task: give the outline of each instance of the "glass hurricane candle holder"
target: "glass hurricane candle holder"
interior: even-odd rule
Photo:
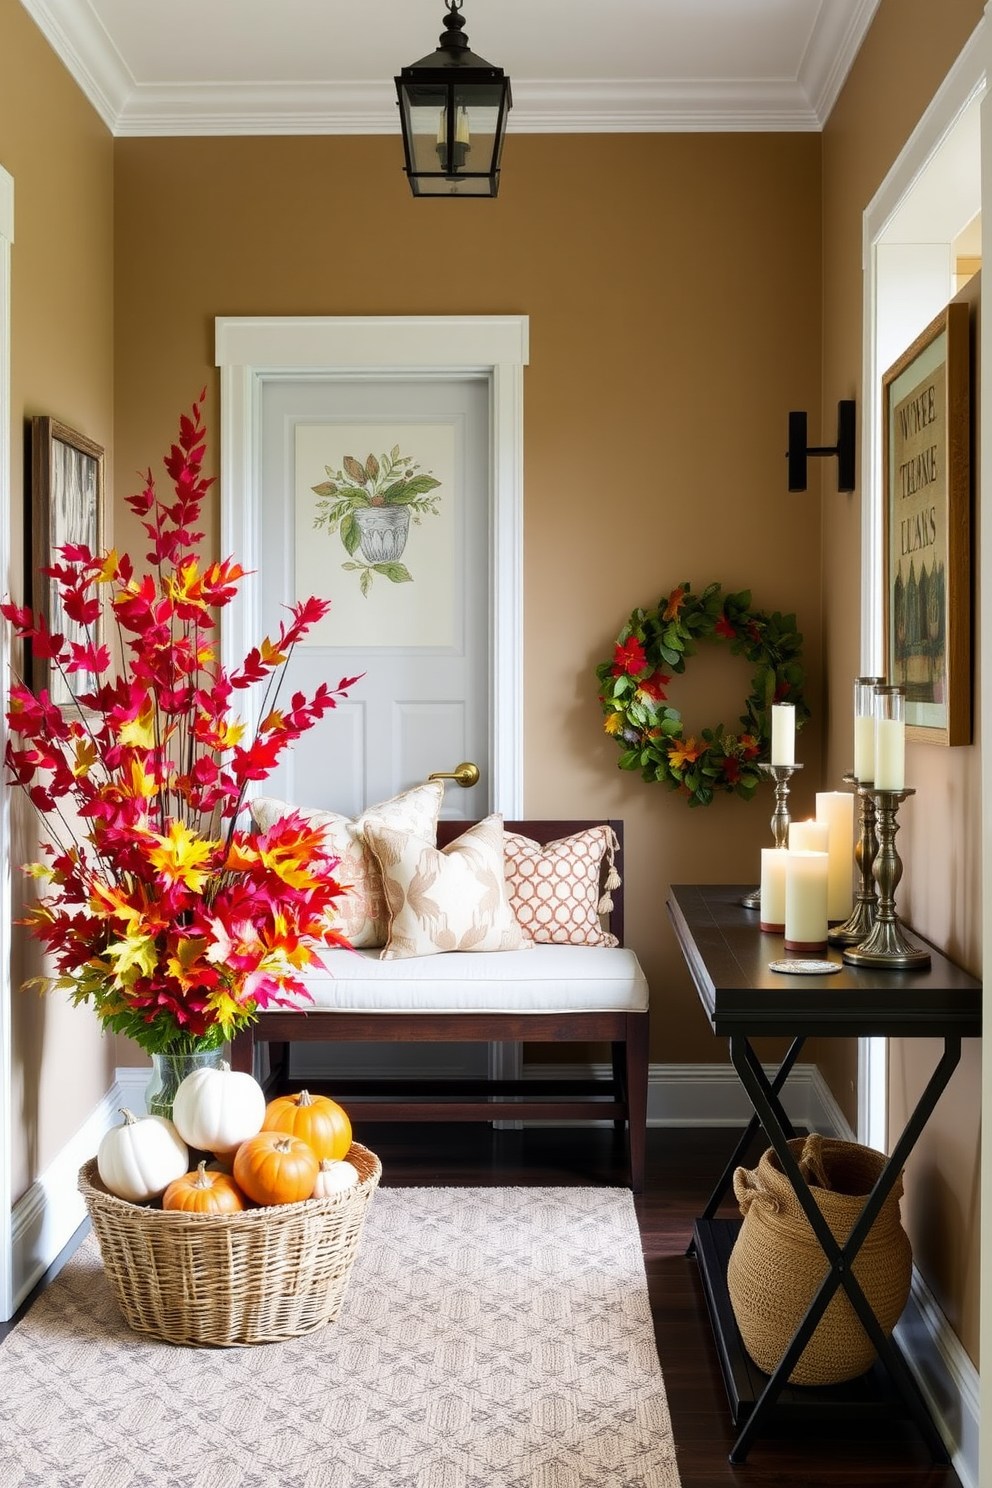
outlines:
[[[884,677],[866,677],[856,677],[854,685],[854,779],[860,783],[868,783],[874,780],[875,736],[875,694],[877,689],[885,684]]]
[[[900,686],[885,685],[875,688],[875,755],[873,781],[876,792],[899,792],[905,788],[905,690]]]

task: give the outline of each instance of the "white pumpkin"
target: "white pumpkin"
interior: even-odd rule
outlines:
[[[127,1108],[121,1108],[123,1123],[107,1132],[101,1140],[97,1155],[98,1173],[108,1190],[116,1196],[139,1203],[160,1195],[170,1183],[187,1172],[189,1163],[188,1149],[172,1122],[160,1116],[135,1117]]]
[[[177,1089],[173,1105],[173,1120],[181,1136],[193,1148],[210,1153],[229,1153],[260,1130],[265,1116],[266,1100],[261,1085],[250,1074],[232,1071],[227,1063],[222,1061],[218,1067],[199,1069],[186,1076]]]
[[[315,1198],[325,1198],[359,1184],[361,1174],[348,1159],[325,1159],[321,1161],[312,1195]]]

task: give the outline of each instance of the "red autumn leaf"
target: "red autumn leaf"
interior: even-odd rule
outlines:
[[[631,636],[624,644],[616,644],[612,672],[613,676],[629,675],[633,676],[646,669],[648,663],[642,644],[636,636]]]

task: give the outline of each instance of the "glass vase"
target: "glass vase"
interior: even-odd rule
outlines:
[[[152,1053],[152,1074],[145,1092],[146,1111],[150,1115],[161,1116],[171,1120],[174,1098],[180,1084],[187,1075],[203,1068],[218,1068],[224,1057],[223,1046],[211,1050],[177,1054]]]

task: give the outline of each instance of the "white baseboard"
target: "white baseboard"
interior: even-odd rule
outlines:
[[[12,1213],[12,1244],[13,1302],[16,1309],[58,1255],[87,1216],[84,1202],[77,1188],[78,1173],[83,1164],[95,1155],[102,1137],[117,1121],[121,1098],[116,1083],[89,1118],[39,1178],[14,1206]]]
[[[150,1072],[147,1067],[117,1068],[114,1086],[81,1129],[15,1206],[12,1217],[14,1302],[17,1307],[62,1250],[87,1214],[76,1186],[78,1170],[96,1151],[102,1136],[115,1123],[121,1105],[141,1111]],[[914,1268],[912,1295],[895,1333],[946,1445],[963,1488],[978,1488],[979,1375],[927,1286]],[[743,1126],[752,1110],[731,1066],[725,1064],[651,1065],[647,1124],[656,1127]],[[789,1078],[783,1103],[792,1124],[846,1140],[855,1137],[817,1067],[797,1063]],[[527,1065],[526,1077],[592,1075],[605,1078],[607,1065]],[[351,1069],[352,1076],[372,1077],[371,1069]]]

